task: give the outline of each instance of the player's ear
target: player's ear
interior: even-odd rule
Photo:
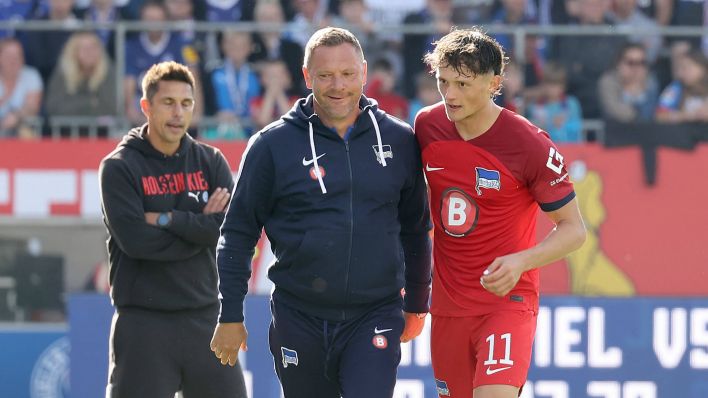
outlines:
[[[364,60],[363,63],[363,79],[362,86],[365,86],[367,83],[367,77],[368,69],[368,65],[366,60]]]
[[[497,93],[498,93],[501,88],[501,85],[503,80],[503,76],[499,75],[494,75],[490,81],[489,89],[490,97],[492,97]]]
[[[150,109],[150,102],[147,98],[143,97],[140,101],[140,106],[142,113],[147,117],[145,118],[149,117]]]
[[[312,89],[312,80],[309,72],[306,66],[303,66],[302,69],[303,76],[305,80],[307,89]]]

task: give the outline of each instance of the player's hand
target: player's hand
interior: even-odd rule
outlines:
[[[488,291],[500,297],[507,295],[516,285],[525,269],[525,264],[521,261],[521,257],[514,254],[498,257],[488,266],[480,280],[483,287]]]
[[[243,322],[232,322],[230,323],[218,323],[215,329],[210,345],[211,349],[220,361],[222,365],[227,365],[234,366],[238,360],[239,347],[242,351],[247,351],[247,339],[248,333]]]
[[[207,203],[203,209],[203,214],[211,214],[215,213],[224,212],[228,204],[230,195],[229,191],[225,188],[221,188],[219,187],[214,190],[209,199]]]
[[[412,313],[404,312],[404,316],[405,324],[403,332],[400,338],[401,342],[405,343],[412,340],[419,335],[422,331],[425,324],[425,318],[418,318],[416,313]]]

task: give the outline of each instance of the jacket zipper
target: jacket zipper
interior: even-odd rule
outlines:
[[[353,214],[353,175],[348,141],[344,141],[347,158],[348,171],[349,175],[349,215],[350,227],[348,251],[345,273],[345,309],[348,302],[349,290],[349,274],[350,270],[353,240],[354,219]],[[342,320],[346,319],[346,310],[342,309]]]

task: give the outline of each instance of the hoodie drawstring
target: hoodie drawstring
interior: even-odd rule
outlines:
[[[312,122],[308,122],[309,126],[309,137],[311,153],[314,165],[314,173],[319,183],[323,195],[326,194],[327,190],[324,184],[323,177],[320,171],[314,143],[314,134]],[[371,119],[375,130],[377,142],[378,150],[376,155],[379,160],[382,167],[386,167],[387,165],[384,154],[380,130],[378,123],[373,112],[369,109],[367,112]]]
[[[323,194],[327,193],[320,170],[316,153],[315,149],[314,140],[313,126],[311,122],[309,122],[309,138],[312,157],[314,164],[314,172],[318,180],[322,193]]]
[[[377,155],[379,158],[383,167],[387,166],[384,155],[381,136],[379,127],[373,112],[369,108],[368,113],[373,123],[375,129],[378,147],[378,151]]]

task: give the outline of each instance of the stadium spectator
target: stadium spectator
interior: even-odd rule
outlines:
[[[668,26],[671,22],[674,4],[675,0],[638,0],[636,8],[655,21],[658,26]]]
[[[35,67],[39,72],[44,83],[48,82],[56,64],[58,63],[59,55],[72,32],[71,30],[37,30],[35,31],[24,31],[21,38],[25,52],[26,60],[27,64]],[[40,15],[33,19],[60,23],[64,26],[69,27],[76,26],[78,21],[73,11],[74,0],[48,0],[49,7],[45,14]]]
[[[103,219],[109,235],[107,242],[110,266],[111,299],[115,309],[110,335],[109,356],[109,375],[106,398],[143,398],[172,397],[181,389],[183,398],[247,398],[241,367],[225,368],[214,362],[208,347],[219,311],[215,255],[218,233],[233,185],[229,164],[218,149],[193,140],[186,132],[193,114],[195,81],[188,68],[174,62],[163,62],[150,67],[141,83],[145,93],[140,104],[148,123],[129,131],[115,150],[103,159],[99,168],[99,178]]]
[[[565,25],[575,23],[578,13],[578,0],[558,0],[554,1],[538,0],[539,6],[539,21],[543,24]]]
[[[59,63],[50,80],[47,90],[45,104],[45,109],[50,119],[55,116],[96,117],[95,124],[110,124],[112,120],[111,115],[116,114],[116,93],[115,70],[111,60],[102,45],[100,38],[94,32],[77,32],[72,35],[67,42],[60,56]],[[82,124],[81,128],[87,128],[87,124]]]
[[[494,98],[495,103],[518,114],[524,114],[525,110],[524,75],[518,63],[511,61],[505,66],[504,76],[504,80],[502,84],[501,93]]]
[[[654,119],[659,93],[659,87],[656,79],[650,72],[646,49],[640,43],[631,43],[624,46],[620,52],[614,68],[604,73],[599,82],[599,96],[604,118],[623,122],[644,121],[650,121]]]
[[[501,6],[494,14],[491,18],[491,24],[517,25],[522,24],[534,25],[538,23],[538,19],[536,15],[529,12],[536,9],[529,9],[530,0],[500,0]],[[493,36],[511,57],[515,54],[514,38],[512,34],[505,33],[491,35]],[[535,48],[535,43],[527,43],[526,45],[533,45]]]
[[[235,138],[246,138],[252,131],[250,124],[250,102],[260,94],[261,88],[257,74],[248,61],[252,46],[251,36],[249,32],[226,31],[222,37],[222,48],[225,55],[223,65],[212,72],[211,79],[212,86],[215,93],[218,113],[217,117],[220,123],[237,125],[241,127],[238,131],[245,134]]]
[[[257,0],[206,0],[205,4],[206,22],[223,23],[247,22],[253,20],[253,10]],[[206,76],[211,73],[222,64],[220,49],[220,42],[221,40],[219,32],[211,31],[205,33],[205,45],[202,66]],[[205,90],[205,105],[210,109],[217,107],[209,101],[216,94]]]
[[[43,92],[43,85],[42,80],[37,70],[31,66],[25,65],[22,45],[17,39],[11,38],[0,39],[0,137],[17,136],[24,138],[29,138],[35,134],[26,128],[25,122],[27,118],[31,118],[37,116],[40,110]]]
[[[46,13],[47,7],[46,2],[37,0],[33,1],[23,1],[5,0],[0,2],[0,21],[23,21],[31,18],[36,15],[42,15]],[[17,32],[11,29],[0,30],[0,38],[9,37],[15,37]]]
[[[212,22],[225,22],[248,21],[253,21],[253,10],[257,0],[206,0],[206,20]]]
[[[495,0],[468,0],[466,1],[459,1],[453,2],[456,4],[454,13],[461,16],[460,20],[465,22],[467,24],[487,24],[490,20],[495,10],[498,6],[498,2]]]
[[[406,120],[409,114],[409,107],[408,100],[404,97],[399,95],[395,92],[396,78],[395,73],[391,64],[387,59],[381,58],[372,64],[369,72],[369,76],[365,92],[366,96],[377,101],[380,109],[391,115],[396,117],[402,120]]]
[[[676,59],[676,80],[664,89],[660,96],[656,117],[658,121],[671,123],[686,122],[708,122],[708,60],[701,50],[692,50],[687,54]]]
[[[255,22],[262,25],[268,25],[277,29],[260,32],[253,33],[253,51],[249,59],[250,62],[255,63],[263,60],[274,59],[280,59],[286,63],[292,86],[289,93],[291,95],[299,96],[306,91],[301,70],[302,68],[301,61],[303,57],[303,50],[301,46],[293,41],[282,37],[281,30],[284,26],[285,21],[282,7],[277,0],[259,0],[254,11]]]
[[[377,27],[371,14],[367,7],[365,0],[339,0],[339,15],[333,18],[333,26],[346,26],[359,40],[364,52],[370,57],[374,58],[379,58],[384,51],[384,44],[380,37]]]
[[[440,101],[439,93],[437,87],[436,78],[427,72],[420,72],[415,80],[416,90],[416,97],[409,102],[409,115],[408,120],[409,124],[413,125],[417,113],[424,107],[432,105]]]
[[[400,25],[404,20],[407,15],[424,9],[426,0],[364,0],[367,8],[370,12],[373,19],[374,24],[378,26],[393,26]],[[390,48],[399,48],[403,41],[403,34],[396,32],[389,32],[383,30],[378,32],[379,38]]]
[[[528,34],[524,36],[524,44],[522,42],[523,54],[519,54],[520,49],[516,48],[516,41],[513,35],[504,33],[492,35],[502,46],[511,59],[521,68],[523,74],[523,78],[527,85],[532,86],[537,85],[540,81],[543,66],[545,62],[545,53],[546,39],[532,34]],[[520,24],[535,25],[539,24],[539,10],[534,1],[530,0],[502,0],[500,8],[495,12],[491,19],[491,23],[496,24],[515,25]]]
[[[292,84],[290,76],[287,72],[286,64],[280,60],[274,59],[262,61],[259,65],[260,80],[262,88],[262,95],[253,98],[250,104],[250,110],[251,120],[255,129],[258,130],[269,124],[291,108],[297,99],[297,97],[288,94]]]
[[[567,74],[562,65],[550,61],[544,68],[544,75],[538,91],[539,95],[535,100],[526,105],[526,113],[530,121],[550,134],[551,140],[557,143],[578,143],[583,141],[582,132],[582,114],[580,102],[574,96],[566,94],[566,84]]]
[[[140,124],[145,121],[145,117],[140,111],[139,103],[142,95],[138,82],[142,80],[143,74],[154,64],[164,61],[171,60],[188,65],[195,76],[199,77],[198,68],[199,56],[189,42],[185,42],[182,37],[164,30],[155,28],[138,34],[129,38],[126,43],[125,54],[126,63],[125,68],[124,93],[125,97],[125,114],[130,122],[134,124]],[[141,21],[147,23],[159,23],[167,21],[167,13],[163,4],[155,0],[147,0],[141,8]],[[195,104],[195,119],[199,119],[201,105]],[[199,100],[201,90],[197,86],[195,94]]]
[[[437,388],[457,397],[494,398],[517,398],[526,381],[530,363],[539,305],[539,268],[567,255],[581,246],[586,234],[573,188],[561,154],[545,134],[527,120],[493,103],[492,98],[498,93],[503,76],[505,54],[496,41],[476,30],[455,30],[438,41],[433,52],[426,55],[425,62],[435,71],[443,101],[420,112],[415,122],[415,134],[420,146],[430,194],[431,212],[434,223],[434,258],[432,298],[431,360]],[[556,227],[540,242],[536,243],[535,232],[539,207]]]
[[[569,36],[558,36],[553,42],[551,54],[551,59],[556,60],[563,65],[567,73],[567,91],[579,100],[582,108],[584,118],[601,118],[597,89],[597,82],[602,74],[610,67],[614,58],[626,40],[619,36],[593,35]],[[578,27],[596,27],[609,26],[610,20],[606,17],[609,10],[609,0],[576,0],[578,8]]]
[[[445,34],[449,32],[454,23],[453,18],[453,4],[452,0],[426,0],[425,6],[421,9],[413,13],[407,14],[403,22],[405,24],[428,24],[434,28],[435,33],[431,34],[408,34],[404,36],[402,52],[403,58],[403,65],[404,81],[411,81],[420,72],[425,70],[425,66],[421,61],[424,54],[431,50],[434,42]],[[412,98],[415,94],[415,86],[407,83],[404,87],[404,93],[408,98]]]
[[[222,364],[233,364],[246,343],[243,308],[254,247],[264,228],[277,258],[267,273],[275,285],[271,303],[270,348],[285,397],[331,397],[392,398],[397,368],[401,358],[400,343],[414,339],[422,330],[428,306],[430,274],[429,212],[419,154],[410,126],[378,110],[376,104],[362,95],[366,72],[363,54],[356,38],[344,29],[326,28],[316,32],[306,46],[303,73],[313,94],[301,99],[280,120],[252,137],[243,159],[236,188],[223,225],[217,253],[222,309],[211,346]]]
[[[612,9],[611,18],[615,26],[620,27],[627,27],[642,30],[636,33],[632,34],[628,36],[629,42],[642,43],[647,52],[646,56],[652,65],[657,58],[662,47],[663,42],[661,34],[655,33],[658,27],[657,23],[638,9],[638,0],[612,0]]]
[[[81,11],[83,20],[96,23],[113,23],[128,18],[127,11],[123,8],[116,7],[114,0],[92,0],[87,8]],[[107,28],[100,28],[95,31],[100,38],[103,45],[106,49],[107,53],[113,58],[115,58],[115,39],[114,30]]]
[[[321,0],[291,0],[296,10],[296,14],[288,25],[287,30],[286,37],[304,47],[311,35],[317,30],[330,24],[330,19],[326,13]]]

